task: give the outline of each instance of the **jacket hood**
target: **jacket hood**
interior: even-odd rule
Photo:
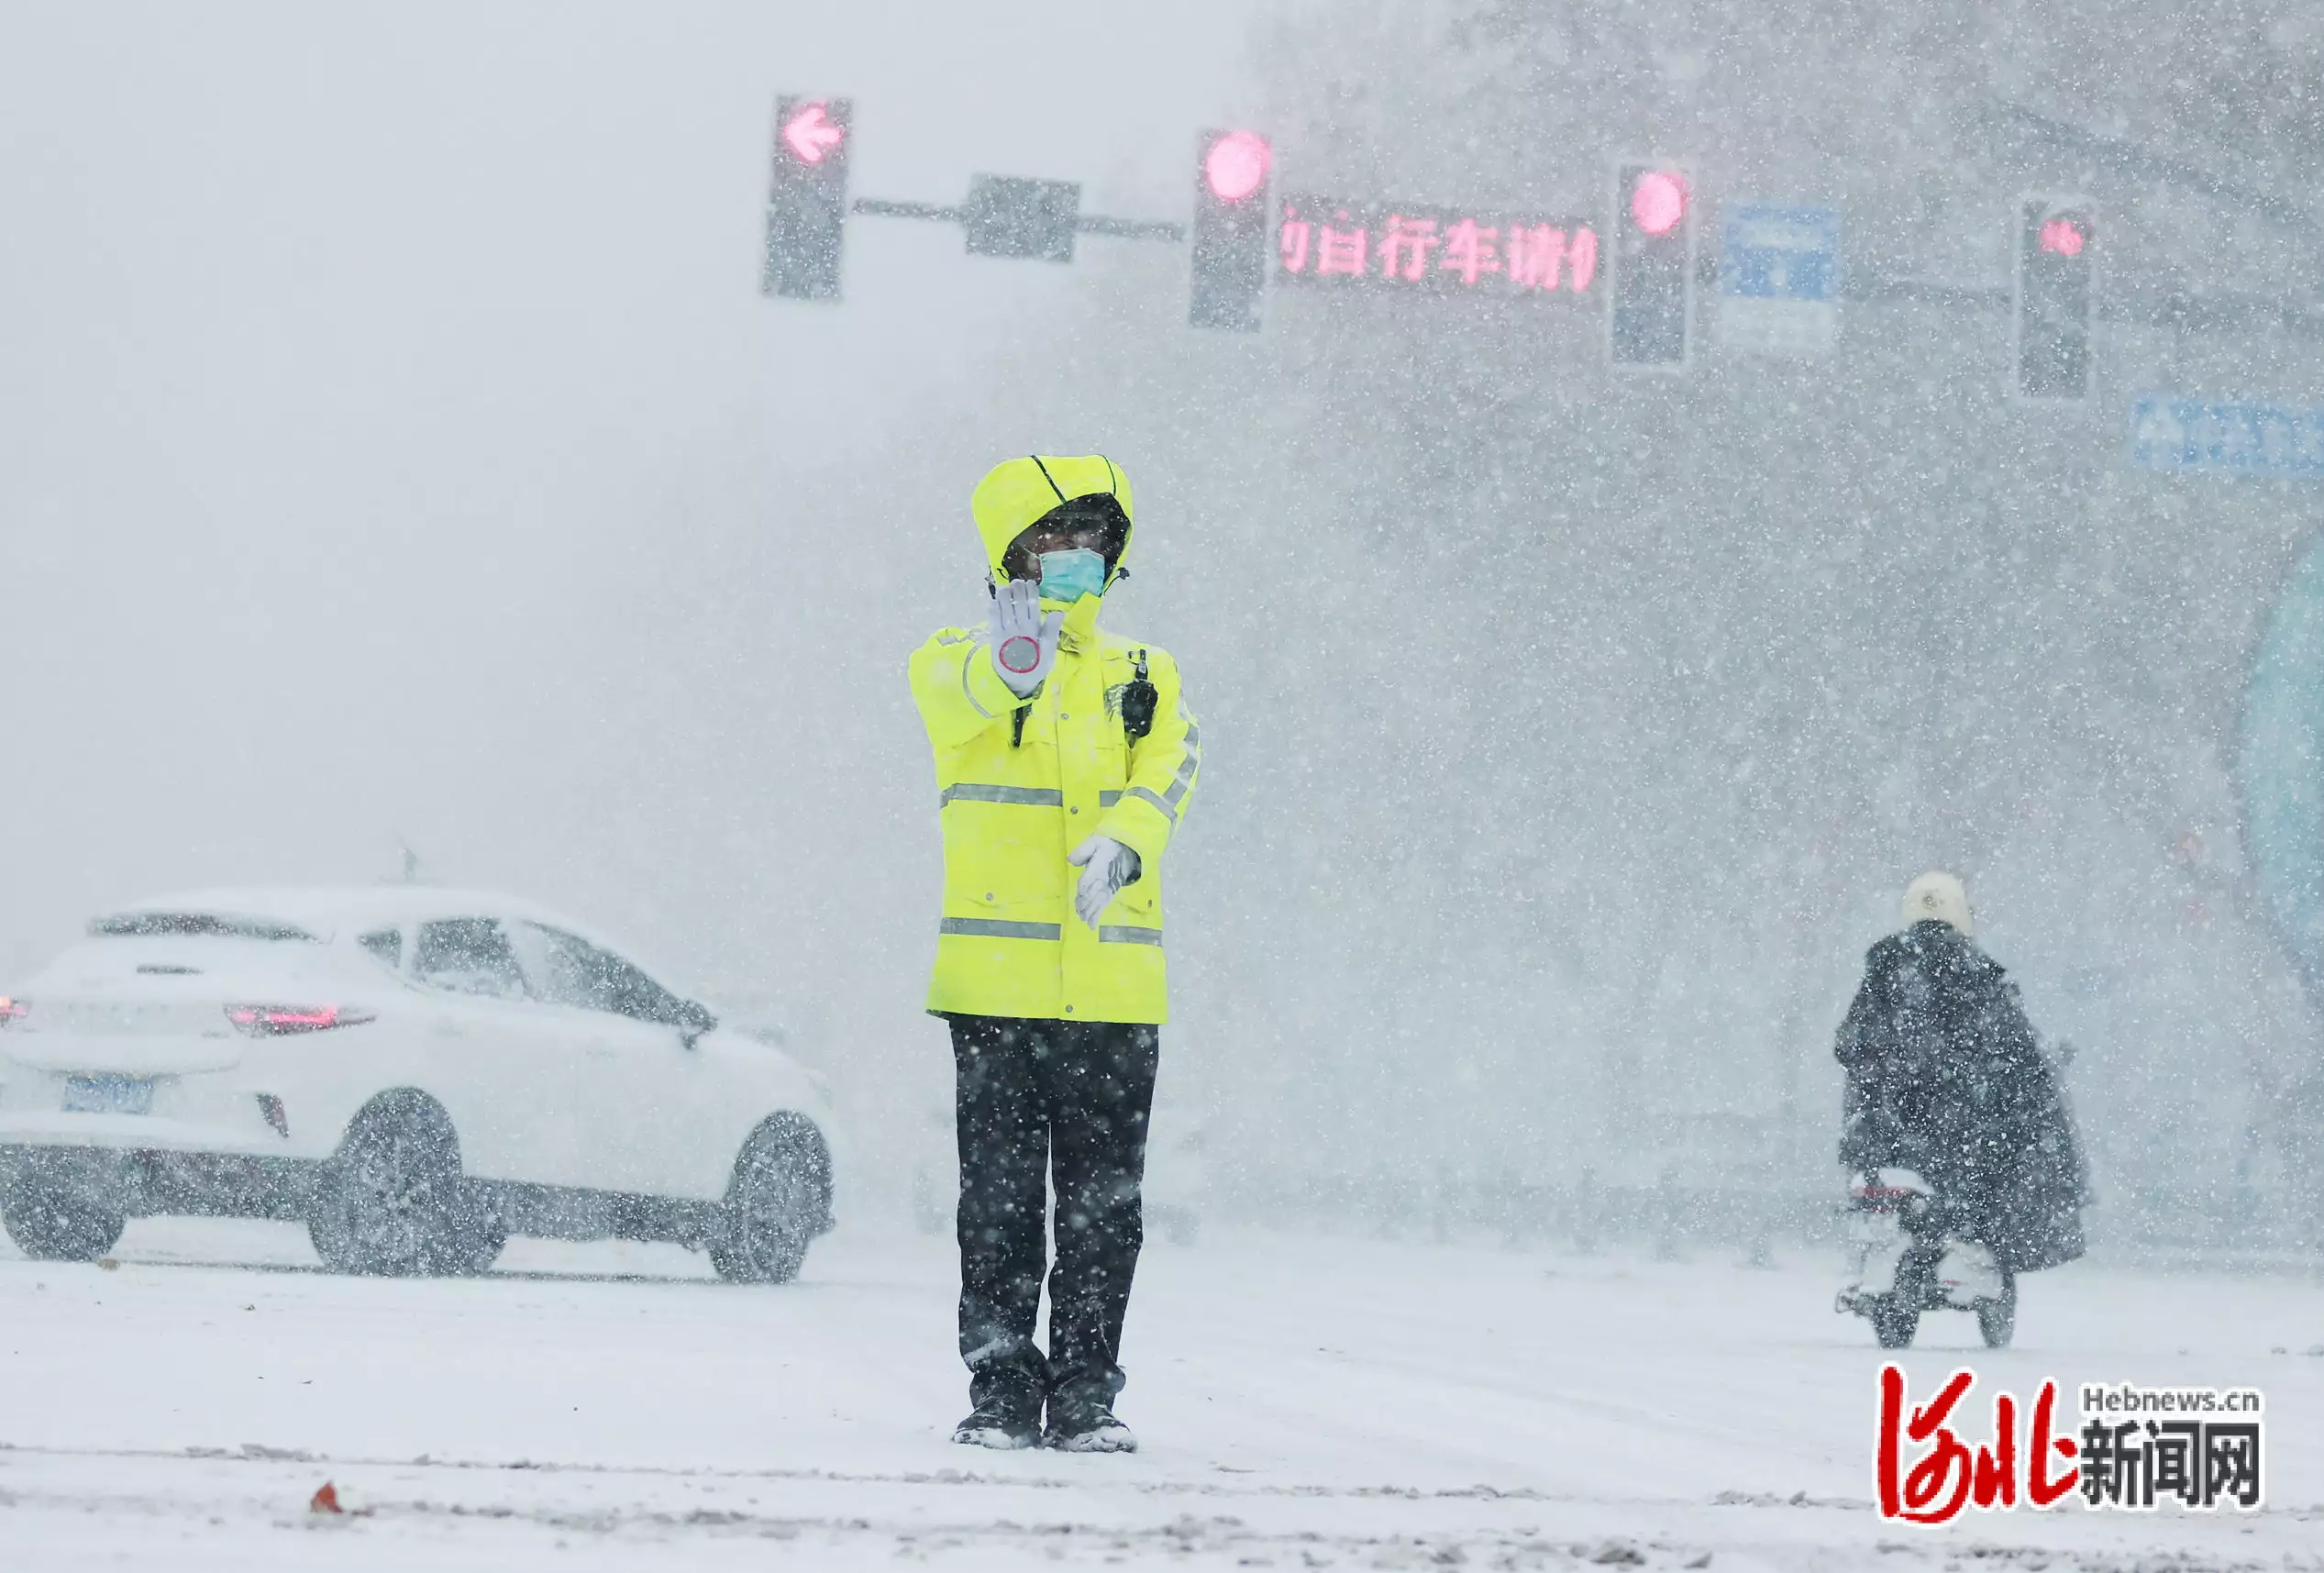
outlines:
[[[997,584],[1007,581],[1002,560],[1009,546],[1026,527],[1064,503],[1084,496],[1111,496],[1119,504],[1127,525],[1115,569],[1127,560],[1134,526],[1132,490],[1125,475],[1101,454],[1076,457],[1030,456],[1005,460],[985,474],[971,495],[971,512],[986,552],[991,581]]]

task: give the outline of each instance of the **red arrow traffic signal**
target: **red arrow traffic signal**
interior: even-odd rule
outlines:
[[[836,300],[840,296],[842,244],[847,205],[847,184],[851,105],[846,98],[781,97],[777,105],[762,286],[764,294],[792,298]]]
[[[811,101],[790,114],[783,123],[780,135],[784,146],[802,163],[813,165],[822,162],[827,154],[843,144],[846,137],[845,129],[830,121],[825,101]]]

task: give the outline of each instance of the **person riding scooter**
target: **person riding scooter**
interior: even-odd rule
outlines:
[[[1847,1072],[1840,1159],[1861,1178],[1854,1197],[1864,1250],[1859,1281],[1841,1295],[1841,1308],[1867,1315],[1887,1347],[1909,1344],[1921,1311],[1948,1307],[1976,1312],[1987,1344],[2005,1345],[2013,1332],[2017,1274],[2065,1264],[2082,1255],[2086,1172],[2064,1091],[2006,971],[1975,945],[1966,892],[1956,876],[1933,871],[1911,882],[1904,900],[1904,929],[1870,948],[1863,982],[1837,1035],[1835,1055]]]

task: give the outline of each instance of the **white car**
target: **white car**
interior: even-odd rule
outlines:
[[[145,902],[91,922],[86,938],[0,1001],[0,1220],[21,1250],[38,1258],[92,1259],[110,1250],[130,1216],[192,1213],[304,1221],[323,1262],[337,1270],[395,1274],[476,1272],[489,1267],[510,1235],[669,1240],[707,1250],[721,1275],[740,1281],[788,1281],[833,1216],[830,1099],[820,1079],[777,1048],[721,1025],[710,1009],[670,991],[580,925],[509,898],[405,885],[368,890],[218,892]]]

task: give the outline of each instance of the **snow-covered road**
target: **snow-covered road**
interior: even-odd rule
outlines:
[[[1831,1313],[1832,1263],[1806,1252],[1779,1270],[1335,1237],[1251,1235],[1147,1251],[1125,1352],[1133,1381],[1120,1407],[1145,1445],[1133,1458],[969,1453],[945,1439],[964,1401],[951,1342],[951,1265],[940,1241],[843,1234],[819,1245],[800,1284],[774,1290],[723,1286],[676,1247],[513,1246],[495,1277],[455,1283],[358,1280],[315,1272],[301,1234],[276,1225],[177,1221],[134,1224],[114,1270],[0,1258],[0,1568],[849,1567],[922,1559],[947,1568],[1160,1562],[1190,1567],[1649,1566],[1820,1569],[1942,1568],[1974,1548],[2020,1548],[2025,1566],[2123,1567],[2167,1552],[2173,1567],[2324,1567],[2324,1286],[2290,1279],[2136,1276],[2079,1267],[2030,1281],[2016,1350],[1972,1357],[1981,1381],[2030,1394],[2042,1377],[2263,1388],[2271,1508],[2258,1516],[2016,1512],[1923,1532],[1882,1523],[1870,1504],[1876,1357],[1865,1326]],[[1933,1387],[1975,1344],[1967,1317],[1941,1317],[1908,1361],[1917,1395]],[[328,1479],[350,1513],[312,1514],[308,1499]]]

